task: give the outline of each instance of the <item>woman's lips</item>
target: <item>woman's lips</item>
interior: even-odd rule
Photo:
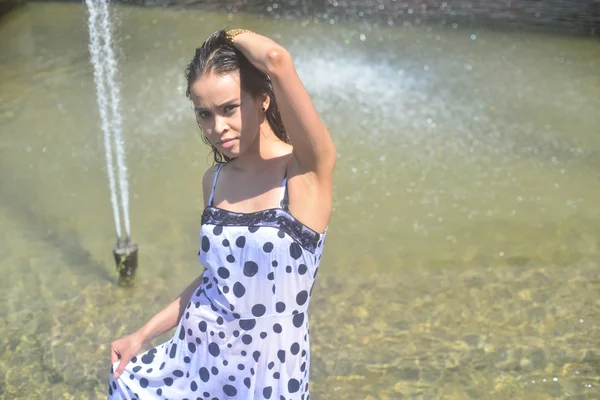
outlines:
[[[223,148],[228,148],[232,146],[233,146],[234,142],[235,142],[236,138],[234,138],[230,139],[224,140],[220,142],[220,146]]]

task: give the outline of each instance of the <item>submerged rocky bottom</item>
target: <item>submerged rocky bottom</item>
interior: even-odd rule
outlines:
[[[600,354],[598,329],[600,280],[597,266],[574,266],[569,268],[513,267],[472,268],[464,271],[442,270],[407,270],[395,273],[371,273],[343,276],[324,273],[318,278],[311,305],[312,368],[311,373],[311,399],[471,399],[549,399],[593,399],[599,397]],[[134,330],[168,302],[172,293],[160,283],[139,281],[135,290],[116,289],[111,283],[86,286],[78,295],[35,310],[23,303],[20,308],[8,298],[8,323],[1,328],[1,395],[7,398],[105,398],[107,375],[110,367],[109,346],[111,341]],[[171,332],[154,341],[154,346],[169,337]],[[30,302],[37,303],[36,293],[31,293]],[[51,289],[39,287],[38,295]]]

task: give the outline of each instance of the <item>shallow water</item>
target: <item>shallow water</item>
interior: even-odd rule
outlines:
[[[121,7],[117,11],[125,136],[129,166],[133,239],[140,243],[140,268],[135,289],[116,288],[111,251],[114,237],[102,142],[88,51],[87,14],[83,4],[33,3],[0,19],[0,294],[2,301],[0,335],[0,395],[9,398],[105,398],[110,341],[136,329],[169,302],[202,270],[196,260],[202,197],[200,181],[209,160],[184,93],[183,70],[204,37],[224,25],[248,27],[273,37],[291,50],[299,71],[336,143],[339,153],[335,179],[334,208],[324,257],[311,308],[312,359],[311,394],[316,399],[494,399],[599,398],[600,351],[598,346],[600,213],[600,46],[592,39],[508,32],[472,31],[458,27],[384,26],[260,18],[256,16]]]

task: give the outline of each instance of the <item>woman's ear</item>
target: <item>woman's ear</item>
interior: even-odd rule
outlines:
[[[264,93],[260,96],[261,107],[261,111],[265,112],[269,109],[270,103],[270,97],[268,94]]]

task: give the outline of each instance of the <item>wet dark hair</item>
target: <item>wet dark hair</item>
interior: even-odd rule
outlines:
[[[222,75],[239,70],[241,89],[256,98],[265,93],[270,97],[270,104],[266,114],[267,121],[277,137],[287,143],[291,143],[288,136],[278,109],[271,81],[269,77],[252,65],[244,55],[227,41],[224,30],[219,30],[210,35],[201,47],[197,48],[194,57],[185,70],[185,76],[187,80],[186,96],[191,100],[191,88],[195,81],[203,75],[211,72]],[[218,151],[202,133],[202,141],[211,146],[215,164],[227,162],[231,159]]]

